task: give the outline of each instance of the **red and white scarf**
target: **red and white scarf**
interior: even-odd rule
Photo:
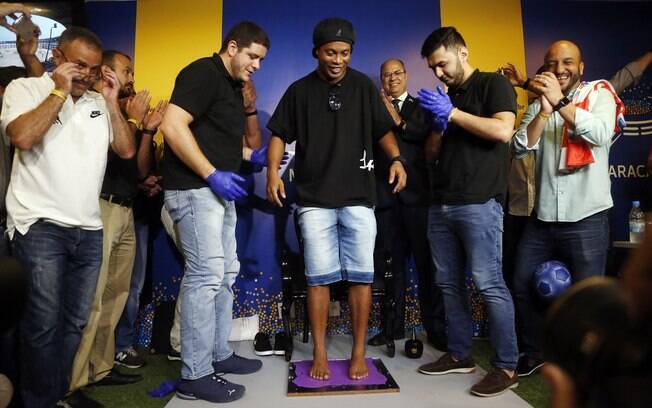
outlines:
[[[622,132],[625,126],[624,114],[625,112],[625,106],[616,93],[612,85],[607,80],[600,80],[591,82],[582,82],[574,93],[572,100],[576,107],[587,111],[591,110],[597,98],[598,90],[603,88],[609,91],[612,95],[616,104],[616,118],[614,130],[614,135]],[[564,122],[562,131],[561,154],[559,170],[563,172],[572,172],[594,162],[595,158],[590,145],[581,137],[570,138],[568,135],[569,131],[568,124]]]

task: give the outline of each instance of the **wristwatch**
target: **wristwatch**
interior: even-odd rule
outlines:
[[[569,98],[566,96],[565,96],[561,99],[560,99],[558,103],[553,107],[553,111],[557,111],[569,104],[571,102]]]
[[[400,119],[402,120],[396,125],[394,125],[393,130],[401,132],[405,129],[406,125],[406,123],[404,119]]]

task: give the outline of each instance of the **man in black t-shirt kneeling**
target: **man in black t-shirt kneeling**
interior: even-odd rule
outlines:
[[[325,341],[329,301],[329,284],[344,280],[350,283],[349,294],[354,340],[349,371],[350,379],[366,378],[369,372],[365,360],[365,339],[371,302],[371,285],[374,273],[373,255],[376,232],[376,224],[373,207],[376,203],[373,148],[377,142],[391,159],[388,177],[389,184],[396,183],[392,192],[402,191],[406,182],[406,174],[395,137],[391,130],[394,123],[381,100],[379,92],[367,76],[353,69],[348,68],[355,36],[351,22],[338,18],[329,18],[318,23],[313,32],[313,55],[318,61],[317,69],[289,86],[267,126],[272,132],[269,148],[269,162],[267,178],[267,194],[270,201],[280,206],[285,196],[284,185],[277,171],[287,143],[296,142],[295,179],[298,196],[298,218],[302,236],[308,291],[308,307],[314,342],[313,363],[309,374],[313,378],[323,380],[330,379]]]

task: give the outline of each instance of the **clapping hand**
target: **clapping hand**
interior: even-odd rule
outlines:
[[[436,90],[422,89],[418,92],[419,102],[422,107],[433,115],[433,127],[438,131],[443,133],[446,129],[450,115],[453,109],[453,105],[449,97],[441,86],[437,86]]]

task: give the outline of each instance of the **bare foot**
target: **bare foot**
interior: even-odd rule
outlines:
[[[325,351],[322,352],[315,349],[313,353],[313,362],[310,371],[310,377],[317,380],[328,380],[330,377],[330,368],[329,370],[327,355]]]
[[[366,378],[369,374],[369,370],[366,364],[364,355],[357,357],[352,357],[351,360],[349,370],[349,377],[354,380],[358,380]]]

